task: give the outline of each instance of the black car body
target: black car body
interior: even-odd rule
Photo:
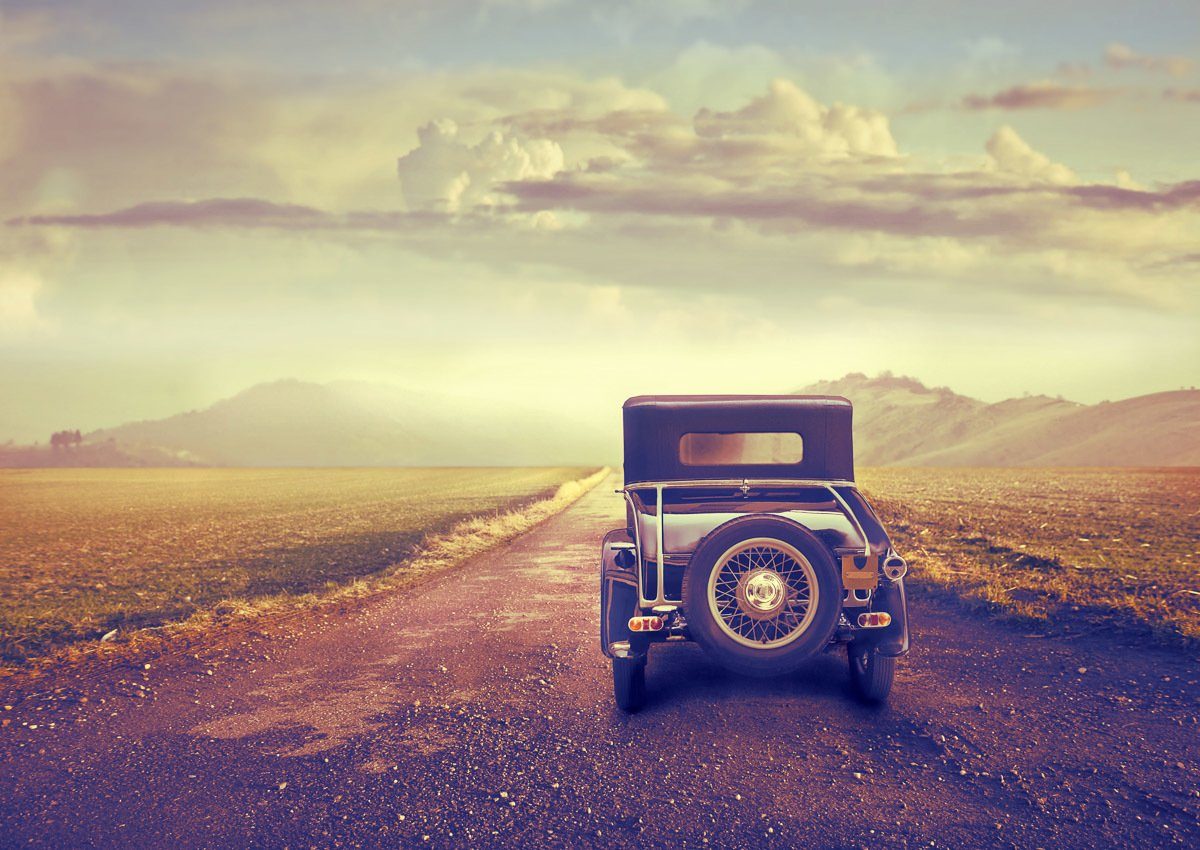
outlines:
[[[616,695],[623,708],[638,708],[644,695],[644,668],[651,645],[694,639],[729,668],[761,676],[787,672],[815,653],[843,643],[849,648],[852,681],[861,696],[876,701],[887,697],[897,659],[909,650],[904,578],[907,566],[854,481],[851,402],[836,396],[644,396],[628,399],[623,408],[626,526],[608,533],[603,541],[601,587],[601,644],[613,663]]]

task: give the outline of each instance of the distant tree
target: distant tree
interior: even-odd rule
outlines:
[[[74,445],[78,445],[82,443],[82,434],[77,428],[76,430],[66,430],[53,432],[50,439],[50,444],[52,449],[67,448]]]

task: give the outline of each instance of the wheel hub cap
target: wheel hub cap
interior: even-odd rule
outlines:
[[[797,548],[779,539],[762,537],[744,540],[733,545],[718,559],[709,576],[708,589],[709,609],[720,629],[735,642],[756,649],[770,649],[788,644],[806,631],[816,614],[818,586],[814,568]]]
[[[741,577],[737,594],[738,605],[746,615],[756,619],[768,619],[774,617],[782,607],[787,597],[787,587],[777,572],[767,569],[755,569],[748,572]]]

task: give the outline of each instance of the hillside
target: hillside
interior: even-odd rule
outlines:
[[[132,423],[86,435],[89,441],[112,440],[134,452],[163,450],[211,465],[230,466],[382,466],[567,465],[612,459],[613,451],[603,435],[565,417],[552,421],[535,411],[514,408],[500,410],[476,401],[417,394],[386,385],[357,382],[315,383],[287,380],[257,385],[205,409],[158,420]]]
[[[531,407],[518,398],[499,405],[478,399],[422,394],[383,384],[359,382],[316,383],[286,380],[257,385],[208,407],[158,420],[130,423],[86,434],[83,444],[69,449],[12,446],[0,448],[0,466],[503,466],[583,465],[616,461],[619,457],[619,411],[614,408],[609,416],[585,416]],[[1041,395],[988,403],[904,377],[851,374],[835,381],[821,381],[797,392],[846,396],[854,402],[856,460],[862,466],[1200,466],[1200,391],[1185,389],[1090,406]]]
[[[13,445],[0,446],[0,468],[86,468],[199,466],[185,454],[171,452],[148,446],[136,451],[111,440],[106,439],[65,448],[53,448],[48,445],[19,446]]]
[[[966,466],[1200,466],[1200,390],[1180,390],[1089,406],[1039,395],[988,404],[941,388],[929,388],[913,378],[851,374],[839,380],[818,382],[797,392],[847,396],[855,405],[855,453],[859,465]]]

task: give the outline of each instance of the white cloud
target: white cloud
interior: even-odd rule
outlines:
[[[556,142],[546,139],[522,140],[493,129],[479,143],[472,146],[461,140],[458,127],[452,120],[444,119],[431,122],[418,130],[419,146],[398,159],[397,168],[409,209],[458,213],[480,206],[494,206],[503,200],[494,191],[497,184],[515,180],[544,179],[552,177],[564,167],[563,151]]]
[[[787,141],[798,153],[818,157],[875,156],[893,157],[897,155],[897,147],[885,115],[873,110],[837,103],[826,107],[789,80],[776,78],[770,85],[767,93],[734,112],[714,112],[704,108],[696,115],[695,126],[698,136],[709,138],[754,137]]]
[[[42,279],[34,273],[23,269],[0,269],[0,333],[5,337],[23,336],[47,330],[50,324],[38,313],[37,297],[43,285]]]
[[[1037,151],[1021,138],[1012,127],[1006,125],[999,128],[986,143],[989,169],[1003,175],[1054,184],[1068,184],[1076,181],[1075,174],[1066,166],[1052,161],[1045,155]]]

